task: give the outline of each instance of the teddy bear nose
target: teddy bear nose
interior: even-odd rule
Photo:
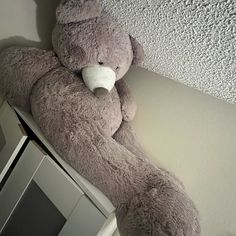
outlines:
[[[104,94],[106,90],[107,91],[110,92],[114,86],[116,79],[116,75],[114,71],[109,67],[98,65],[91,65],[93,66],[89,66],[82,69],[82,77],[85,84],[88,88],[90,90],[94,93],[97,88],[99,92],[95,92],[98,94]]]
[[[99,88],[94,89],[94,93],[96,97],[100,98],[106,95],[109,91],[106,89],[101,87],[97,87]]]

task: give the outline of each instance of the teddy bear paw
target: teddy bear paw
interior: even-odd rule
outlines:
[[[137,106],[135,102],[133,101],[131,101],[127,102],[129,101],[125,102],[122,105],[121,111],[122,111],[123,120],[128,122],[129,121],[133,120],[134,119],[137,108]]]

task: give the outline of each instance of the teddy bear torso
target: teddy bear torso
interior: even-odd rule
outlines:
[[[31,95],[31,104],[35,104],[32,108],[33,114],[37,114],[38,119],[43,119],[52,124],[55,123],[65,127],[68,123],[91,122],[99,127],[106,135],[111,136],[117,131],[122,121],[121,106],[118,93],[115,87],[110,93],[98,99],[85,85],[81,77],[74,74],[64,67],[60,67],[55,69],[47,74],[34,85]],[[53,116],[45,118],[49,114],[53,114]]]

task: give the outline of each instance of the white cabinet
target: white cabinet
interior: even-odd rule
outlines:
[[[114,213],[114,208],[107,198],[97,189],[66,164],[47,142],[29,114],[19,112],[22,119],[33,128],[35,134],[50,152],[51,157],[34,141],[28,142],[17,163],[0,191],[0,235],[5,236],[49,235],[72,236],[111,236],[116,228],[116,221]],[[23,135],[16,135],[19,142],[26,139],[27,136],[21,133],[20,124],[12,109],[6,102],[0,110],[0,118],[10,114],[15,122],[11,129],[13,133],[16,133],[15,129],[20,129],[16,132]],[[9,141],[5,126],[9,127],[8,119],[3,117],[0,121],[3,128],[4,139],[3,146]]]
[[[27,138],[27,136],[15,112],[11,109],[7,103],[8,102],[4,102],[0,109],[0,182],[1,182],[23,145]]]
[[[69,220],[66,223],[62,229],[59,235],[60,236],[68,236],[66,235],[75,236],[88,236],[97,235],[99,231],[105,222],[106,220],[105,216],[98,210],[86,196],[82,196],[77,205],[74,209]]]
[[[22,156],[22,157],[9,177],[6,183],[0,193],[0,232],[4,226],[12,213],[23,194],[33,177],[35,172],[44,158],[44,154],[37,151],[36,145],[29,144]]]

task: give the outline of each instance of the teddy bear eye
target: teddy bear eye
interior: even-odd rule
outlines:
[[[116,70],[119,70],[121,68],[118,66],[117,65]]]

